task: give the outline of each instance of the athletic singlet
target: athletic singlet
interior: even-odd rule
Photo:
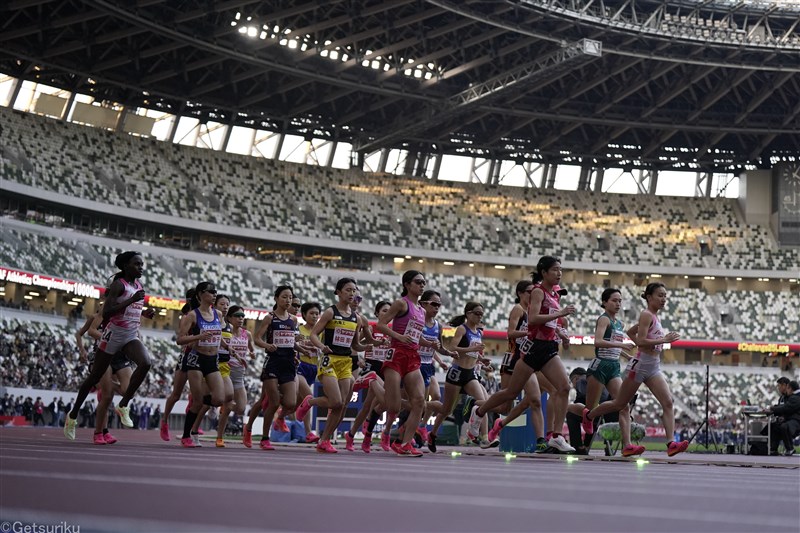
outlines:
[[[140,325],[144,299],[140,300],[129,305],[121,312],[116,314],[109,318],[108,325],[112,326],[116,329],[131,330],[138,330]],[[119,277],[119,281],[123,284],[124,290],[117,300],[117,304],[130,298],[137,292],[143,288],[139,281],[135,280],[133,286],[125,280]]]
[[[514,357],[519,357],[520,345],[525,342],[526,338],[524,335],[515,339],[509,339],[508,346],[509,352],[512,352]],[[528,331],[528,318],[526,310],[519,319],[516,326],[515,331]]]
[[[392,337],[390,346],[394,349],[399,348],[419,351],[419,339],[422,333],[425,322],[425,313],[421,306],[414,303],[406,296],[403,297],[407,304],[408,310],[403,316],[396,316],[391,325],[393,331],[402,335],[407,335],[412,341],[411,345],[398,341]]]
[[[425,326],[422,332],[422,337],[426,340],[430,342],[438,341],[441,333],[441,327],[438,321],[434,320],[434,324],[431,326]],[[427,347],[420,346],[419,351],[421,364],[432,364],[435,348],[431,346]]]
[[[247,330],[240,328],[238,335],[234,336],[232,334],[228,340],[230,355],[229,366],[232,368],[246,368],[248,358],[249,346]]]
[[[459,342],[458,347],[464,348],[476,345],[482,343],[482,330],[473,331],[464,323],[465,333]],[[472,352],[468,352],[462,355],[471,358],[476,359],[481,356],[479,351],[474,351]],[[460,364],[459,367],[464,368]]]
[[[365,353],[365,359],[380,361],[384,362],[389,350],[389,345],[382,345],[378,346],[374,345],[369,345]],[[373,332],[373,337],[377,340],[383,341],[388,337],[380,332]]]
[[[534,340],[553,341],[557,341],[558,318],[553,319],[543,324],[539,325],[528,324],[528,337]],[[549,293],[543,288],[541,284],[535,284],[534,289],[541,289],[544,295],[538,314],[543,315],[552,315],[557,314],[560,310],[560,297],[558,293]]]
[[[196,327],[198,334],[208,331],[212,332],[214,334],[206,340],[198,340],[195,347],[202,348],[214,348],[218,351],[219,350],[222,328],[221,321],[216,309],[211,308],[214,318],[210,321],[205,321],[199,308],[194,309],[196,317]],[[211,355],[213,354],[203,354],[206,355]]]
[[[645,339],[652,340],[664,337],[664,331],[657,315],[653,314],[653,318]],[[642,352],[640,348],[637,358],[639,354],[654,356],[658,357],[663,349],[663,344],[658,344],[651,347],[649,350],[656,353],[650,354]]]
[[[220,342],[220,346],[218,354],[218,362],[229,362],[231,358],[229,351]],[[225,342],[229,344],[231,339],[231,325],[226,322],[225,323],[221,330],[221,337]]]
[[[351,311],[349,316],[344,316],[338,309],[335,304],[330,307],[333,312],[333,317],[325,326],[323,343],[330,348],[332,355],[345,356],[349,357],[353,354],[351,346],[357,330],[358,322],[358,317],[356,313]]]
[[[273,352],[267,352],[268,357],[275,357],[294,358],[295,354],[295,348],[296,324],[291,314],[284,320],[278,318],[275,313],[270,313],[271,321],[266,334],[266,343],[273,344],[278,348]]]
[[[300,357],[300,361],[309,364],[314,365],[318,365],[318,355],[320,354],[320,350],[314,346],[313,351],[313,355],[307,355],[301,352],[299,356]],[[307,338],[311,339],[311,330],[306,323],[299,326],[298,330],[301,335]]]
[[[606,328],[603,335],[603,340],[614,342],[623,342],[625,337],[624,335],[622,322],[616,319],[612,319],[607,313],[603,313],[598,319],[604,317],[608,318],[610,323]],[[599,347],[595,347],[595,355],[598,359],[613,360],[619,360],[620,355],[622,348]]]

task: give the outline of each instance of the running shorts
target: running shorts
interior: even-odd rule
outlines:
[[[230,377],[231,373],[231,367],[230,367],[228,362],[219,362],[218,365],[220,373],[223,378]]]
[[[474,368],[468,369],[463,369],[455,365],[451,366],[446,375],[446,383],[460,387],[462,390],[470,381],[477,381],[477,377]]]
[[[297,370],[294,357],[268,356],[263,366],[260,378],[263,381],[271,379],[277,379],[279,385],[294,381],[297,374]]]
[[[191,351],[186,355],[182,369],[184,372],[193,371],[201,371],[204,377],[219,371],[217,357],[217,355],[209,355],[201,354],[195,351]]]
[[[425,388],[429,387],[431,382],[431,378],[435,375],[435,369],[433,363],[426,363],[420,365],[420,369],[424,382]]]
[[[236,366],[234,367],[230,367],[230,378],[232,382],[234,390],[245,389],[244,375],[245,377],[245,368],[240,366]]]
[[[121,329],[109,324],[105,328],[102,334],[101,340],[98,346],[99,350],[111,355],[115,354],[130,342],[138,339],[138,329]]]
[[[609,383],[613,379],[621,377],[619,361],[615,360],[595,358],[588,367],[587,371],[587,375],[593,377],[602,384],[605,385]]]
[[[334,377],[338,380],[349,379],[353,377],[352,368],[352,361],[350,356],[342,356],[327,354],[319,355],[317,377],[319,380],[323,377]]]
[[[306,362],[301,360],[297,368],[297,374],[304,377],[308,385],[312,385],[316,379],[318,370],[317,365]]]
[[[408,374],[413,372],[419,369],[421,365],[420,358],[418,351],[410,348],[400,347],[396,347],[388,350],[384,361],[382,367],[384,374],[387,369],[391,369],[399,373],[401,378]]]
[[[520,357],[519,352],[515,351],[516,352],[505,352],[501,365],[501,374],[512,375],[515,366]]]
[[[114,354],[111,359],[110,365],[112,372],[116,374],[119,371],[125,368],[131,367],[132,365],[131,361],[120,352]]]
[[[520,351],[525,353],[523,361],[535,371],[541,371],[544,366],[552,359],[558,355],[558,341],[547,341],[535,339],[529,342],[523,343]],[[523,348],[529,346],[528,352],[523,352]]]
[[[643,383],[652,377],[661,374],[660,365],[660,358],[647,355],[639,352],[636,358],[629,360],[625,370],[625,377],[638,383]]]
[[[365,374],[374,371],[379,377],[383,378],[382,369],[383,365],[383,361],[379,360],[369,359],[365,359],[365,365],[364,372]]]

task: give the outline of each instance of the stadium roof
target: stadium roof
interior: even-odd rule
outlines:
[[[797,2],[563,0],[470,1],[466,0],[291,0],[250,2],[242,0],[11,0],[0,7],[0,72],[95,96],[99,100],[193,116],[202,120],[260,127],[304,136],[348,142],[368,153],[382,147],[404,147],[414,152],[474,155],[489,158],[610,166],[730,171],[800,155],[800,40]]]

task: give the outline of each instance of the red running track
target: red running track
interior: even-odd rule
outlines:
[[[662,464],[665,453],[650,453],[651,464],[521,457],[507,460],[497,451],[480,456],[425,453],[423,458],[403,458],[382,452],[321,455],[306,446],[284,446],[272,452],[244,448],[236,442],[217,450],[211,442],[199,449],[186,449],[160,440],[157,431],[118,431],[119,443],[109,446],[92,446],[89,430],[79,430],[76,442],[66,440],[59,429],[1,428],[0,441],[0,533],[13,521],[81,526],[80,531],[436,531],[518,531],[709,532],[796,531],[800,522],[800,463],[797,458],[775,458],[770,468],[708,466],[699,455],[678,456],[676,464]]]

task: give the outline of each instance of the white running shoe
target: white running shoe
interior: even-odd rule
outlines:
[[[199,434],[195,433],[192,433],[191,436],[192,444],[196,447],[202,447],[202,445],[199,438]]]
[[[548,442],[548,446],[553,448],[559,453],[570,453],[575,452],[575,448],[569,445],[561,435],[557,437],[552,437]]]
[[[116,413],[119,417],[121,424],[126,427],[131,428],[133,427],[133,423],[130,417],[130,408],[117,405],[114,408]]]
[[[479,406],[473,406],[470,417],[467,435],[470,440],[475,441],[479,436],[480,432],[480,428],[483,418],[484,417],[478,417],[476,413]]]

